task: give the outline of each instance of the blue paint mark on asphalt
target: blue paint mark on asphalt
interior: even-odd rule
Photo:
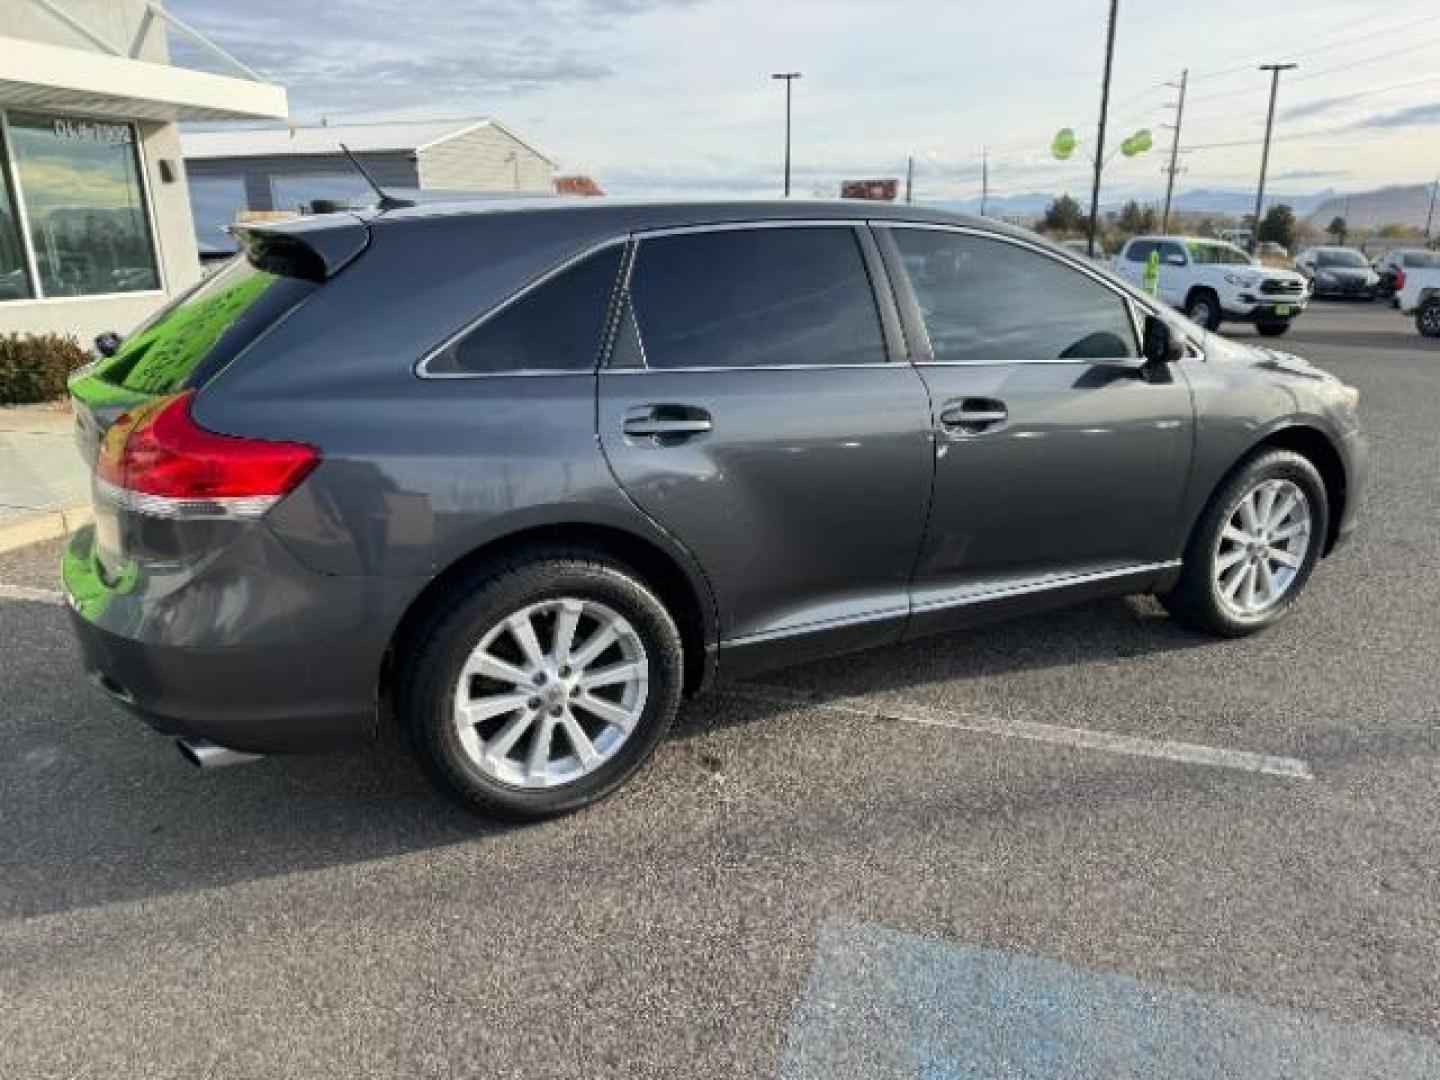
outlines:
[[[1337,1022],[1226,997],[1151,985],[1126,976],[1094,973],[1052,961],[945,943],[861,923],[823,926],[809,985],[793,1019],[782,1067],[783,1080],[1111,1080],[1148,1077],[1166,1080],[1435,1080],[1440,1077],[1440,1043],[1419,1037]]]

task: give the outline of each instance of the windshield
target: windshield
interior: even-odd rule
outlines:
[[[1219,243],[1191,242],[1188,247],[1192,262],[1201,265],[1253,265],[1253,261],[1247,253],[1229,244]]]
[[[1317,265],[1323,267],[1352,268],[1363,268],[1368,266],[1366,260],[1358,251],[1346,250],[1322,250],[1317,253]]]

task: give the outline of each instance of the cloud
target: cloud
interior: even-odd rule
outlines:
[[[1356,130],[1368,128],[1398,128],[1424,126],[1440,123],[1440,103],[1431,103],[1418,105],[1385,113],[1376,114],[1356,122],[1353,126]]]

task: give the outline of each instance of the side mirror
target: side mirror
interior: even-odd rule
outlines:
[[[1183,344],[1175,338],[1168,323],[1152,314],[1146,316],[1143,331],[1142,354],[1147,364],[1154,366],[1174,363],[1180,360],[1184,354]]]
[[[108,358],[114,355],[119,349],[122,343],[122,337],[115,331],[106,331],[96,336],[93,343],[96,351],[102,358]]]

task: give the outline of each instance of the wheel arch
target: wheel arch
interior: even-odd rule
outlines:
[[[614,560],[635,573],[654,592],[674,618],[681,637],[684,656],[684,692],[690,696],[709,684],[714,674],[717,634],[713,599],[706,584],[676,556],[652,540],[613,525],[590,522],[559,522],[531,525],[497,536],[462,554],[437,573],[409,603],[391,633],[382,667],[379,690],[383,700],[389,697],[396,655],[434,606],[462,582],[489,563],[533,549],[552,548],[584,549]]]
[[[1328,555],[1337,543],[1349,496],[1349,483],[1343,459],[1330,436],[1318,427],[1298,420],[1273,429],[1254,442],[1216,482],[1197,511],[1186,534],[1187,538],[1192,534],[1212,496],[1241,469],[1261,454],[1278,449],[1291,451],[1309,460],[1320,474],[1325,486],[1329,513],[1323,555]]]

